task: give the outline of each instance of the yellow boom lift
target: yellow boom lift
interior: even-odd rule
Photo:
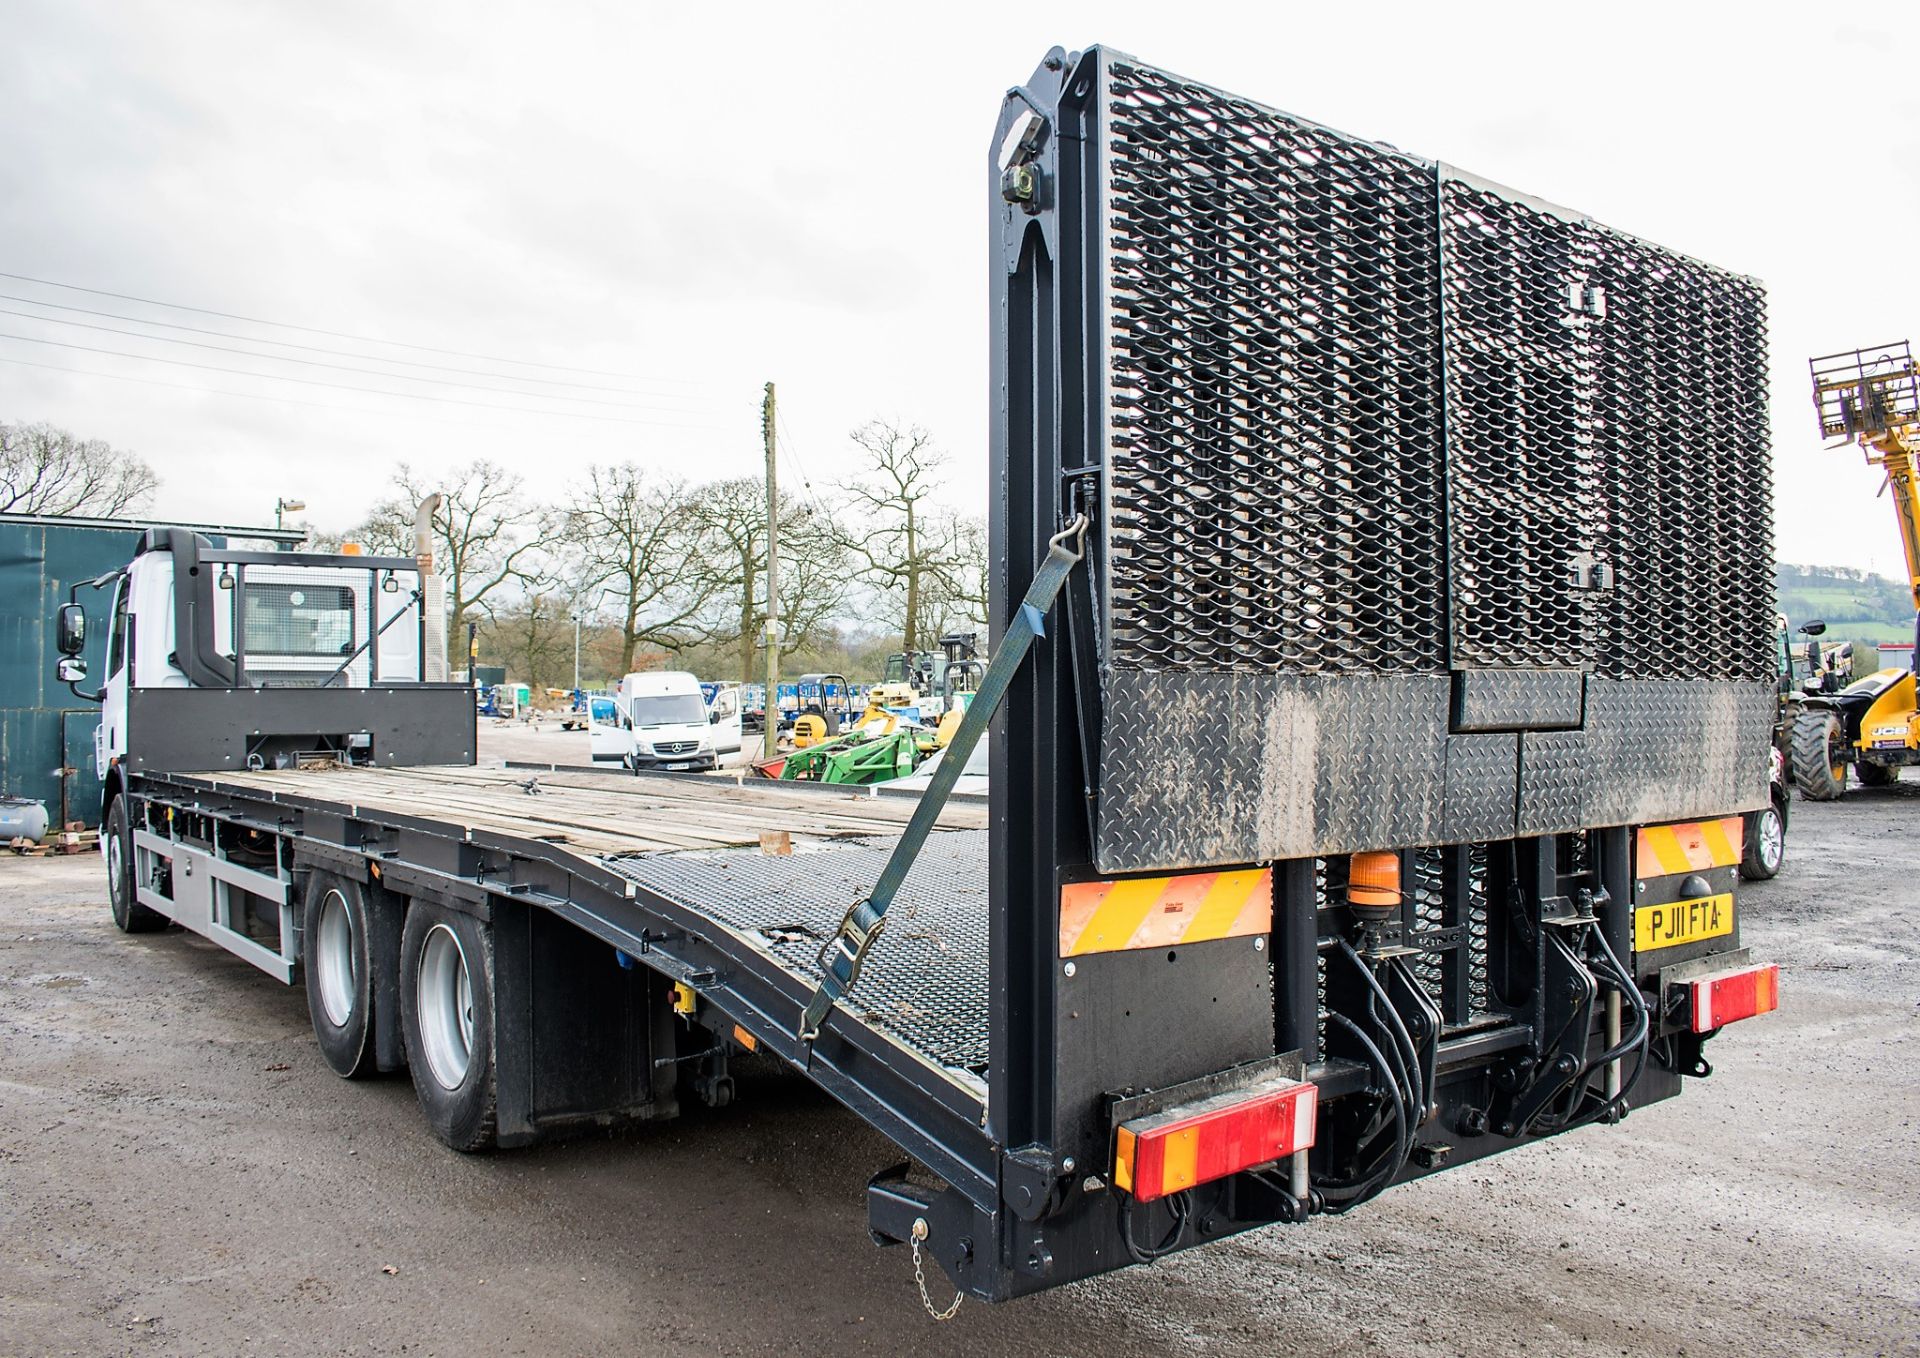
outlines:
[[[1845,443],[1858,443],[1869,463],[1883,470],[1899,528],[1911,597],[1916,611],[1916,641],[1920,641],[1920,485],[1916,485],[1916,456],[1920,456],[1920,382],[1910,345],[1905,342],[1814,358],[1810,363],[1814,399],[1822,435],[1833,448]],[[1849,765],[1865,787],[1885,786],[1897,780],[1900,767],[1920,762],[1920,715],[1916,703],[1916,678],[1912,669],[1887,668],[1861,678],[1835,693],[1804,698],[1794,726],[1791,750],[1794,780],[1804,797],[1830,801],[1844,794]]]

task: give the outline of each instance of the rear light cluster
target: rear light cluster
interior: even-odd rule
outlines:
[[[1762,964],[1702,977],[1686,982],[1691,1032],[1706,1033],[1732,1022],[1775,1010],[1778,1006],[1778,965]]]
[[[1289,1081],[1251,1096],[1242,1090],[1121,1124],[1117,1133],[1113,1182],[1140,1202],[1149,1202],[1254,1167],[1273,1162],[1314,1145],[1318,1089],[1313,1083]]]

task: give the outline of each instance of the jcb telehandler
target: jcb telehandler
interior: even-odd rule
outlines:
[[[1882,469],[1894,505],[1912,597],[1920,624],[1920,489],[1915,482],[1915,456],[1920,450],[1920,379],[1908,342],[1811,359],[1813,394],[1823,438],[1859,443],[1869,463]],[[1884,668],[1830,693],[1807,693],[1794,723],[1791,752],[1794,780],[1802,795],[1813,800],[1836,800],[1844,794],[1849,765],[1863,786],[1881,788],[1898,780],[1900,767],[1920,763],[1920,712],[1916,706],[1916,679],[1912,669]]]

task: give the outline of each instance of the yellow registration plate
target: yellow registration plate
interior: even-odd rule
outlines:
[[[1696,942],[1730,934],[1735,923],[1732,893],[1721,893],[1659,905],[1642,906],[1635,909],[1635,949],[1642,952]]]

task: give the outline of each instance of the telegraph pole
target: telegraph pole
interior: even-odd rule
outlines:
[[[775,758],[779,720],[778,691],[779,656],[778,569],[778,510],[776,468],[776,408],[775,385],[771,381],[765,384],[763,403],[763,438],[766,466],[768,544],[766,573],[767,603],[764,631],[767,650],[765,713],[763,736],[763,759]]]

